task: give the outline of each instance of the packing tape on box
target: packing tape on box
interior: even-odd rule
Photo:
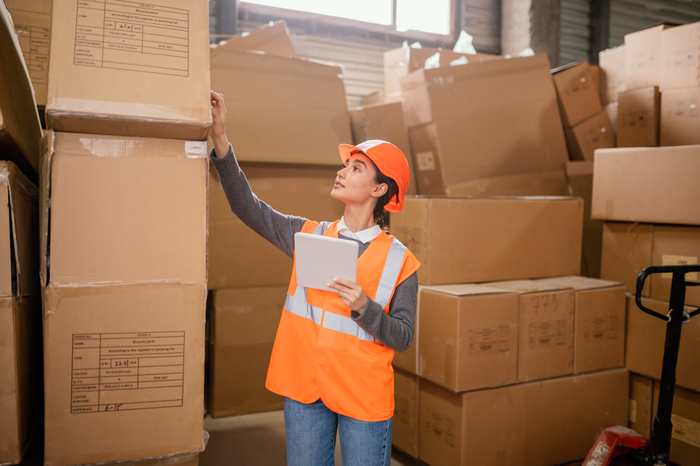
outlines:
[[[65,143],[59,148],[55,148],[55,138],[52,145],[55,151],[76,155],[90,155],[98,157],[118,157],[129,156],[141,150],[145,139],[138,137],[100,136],[85,135],[79,137],[77,142],[67,147]],[[206,141],[169,140],[172,147],[169,151],[153,152],[148,156],[159,157],[170,157],[174,156],[199,159],[208,157]]]

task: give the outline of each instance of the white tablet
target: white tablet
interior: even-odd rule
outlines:
[[[356,281],[358,253],[358,246],[356,242],[318,235],[303,233],[295,233],[296,273],[297,283],[302,286],[317,289],[337,292],[337,290],[327,287],[326,283],[332,282],[334,278],[341,278]]]

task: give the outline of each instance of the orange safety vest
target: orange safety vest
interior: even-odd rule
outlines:
[[[335,292],[306,288],[296,284],[296,260],[275,341],[266,380],[266,389],[302,403],[312,403],[321,398],[325,405],[334,412],[362,421],[383,421],[392,417],[394,409],[394,376],[391,364],[395,352],[360,327],[351,317],[351,311]],[[417,270],[420,264],[410,251],[392,236],[382,231],[359,258],[357,266],[357,281],[368,297],[379,303],[387,315],[395,288]],[[337,223],[306,221],[301,232],[338,238]]]

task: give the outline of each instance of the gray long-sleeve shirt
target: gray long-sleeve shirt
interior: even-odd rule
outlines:
[[[223,189],[233,213],[248,226],[292,258],[294,253],[294,234],[300,232],[307,219],[280,213],[261,200],[253,193],[247,180],[236,159],[230,145],[226,157],[220,159],[216,157],[213,150],[210,157],[219,175]],[[361,327],[391,349],[402,352],[409,348],[413,340],[417,300],[418,274],[414,273],[397,286],[391,301],[389,314],[384,313],[381,305],[370,299],[362,313],[352,312],[352,318]],[[369,245],[355,239],[339,235],[340,238],[357,242],[359,246],[359,255],[362,255]]]

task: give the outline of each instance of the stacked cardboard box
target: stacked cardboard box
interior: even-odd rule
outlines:
[[[602,241],[603,221],[591,220],[591,206],[593,183],[593,161],[568,161],[566,170],[568,183],[573,196],[581,197],[584,201],[584,212],[583,227],[581,275],[596,278],[600,277],[600,268]]]
[[[298,59],[285,24],[279,22],[236,37],[211,49],[212,89],[225,95],[228,112],[227,134],[252,190],[262,200],[281,213],[317,220],[336,220],[342,216],[344,205],[329,195],[340,163],[337,145],[352,142],[341,67]],[[207,383],[208,412],[214,417],[282,409],[282,398],[264,388],[267,368],[292,267],[292,260],[249,228],[232,213],[215,169],[210,167],[208,287],[211,291],[208,309],[209,317]]]
[[[204,374],[207,241],[207,138],[209,127],[208,3],[204,0],[153,0],[145,10],[141,5],[123,6],[120,11],[99,9],[79,0],[53,0],[47,116],[50,129],[43,140],[40,195],[41,213],[41,276],[44,325],[45,408],[45,465],[73,465],[189,455],[191,462],[204,447],[202,417]]]

